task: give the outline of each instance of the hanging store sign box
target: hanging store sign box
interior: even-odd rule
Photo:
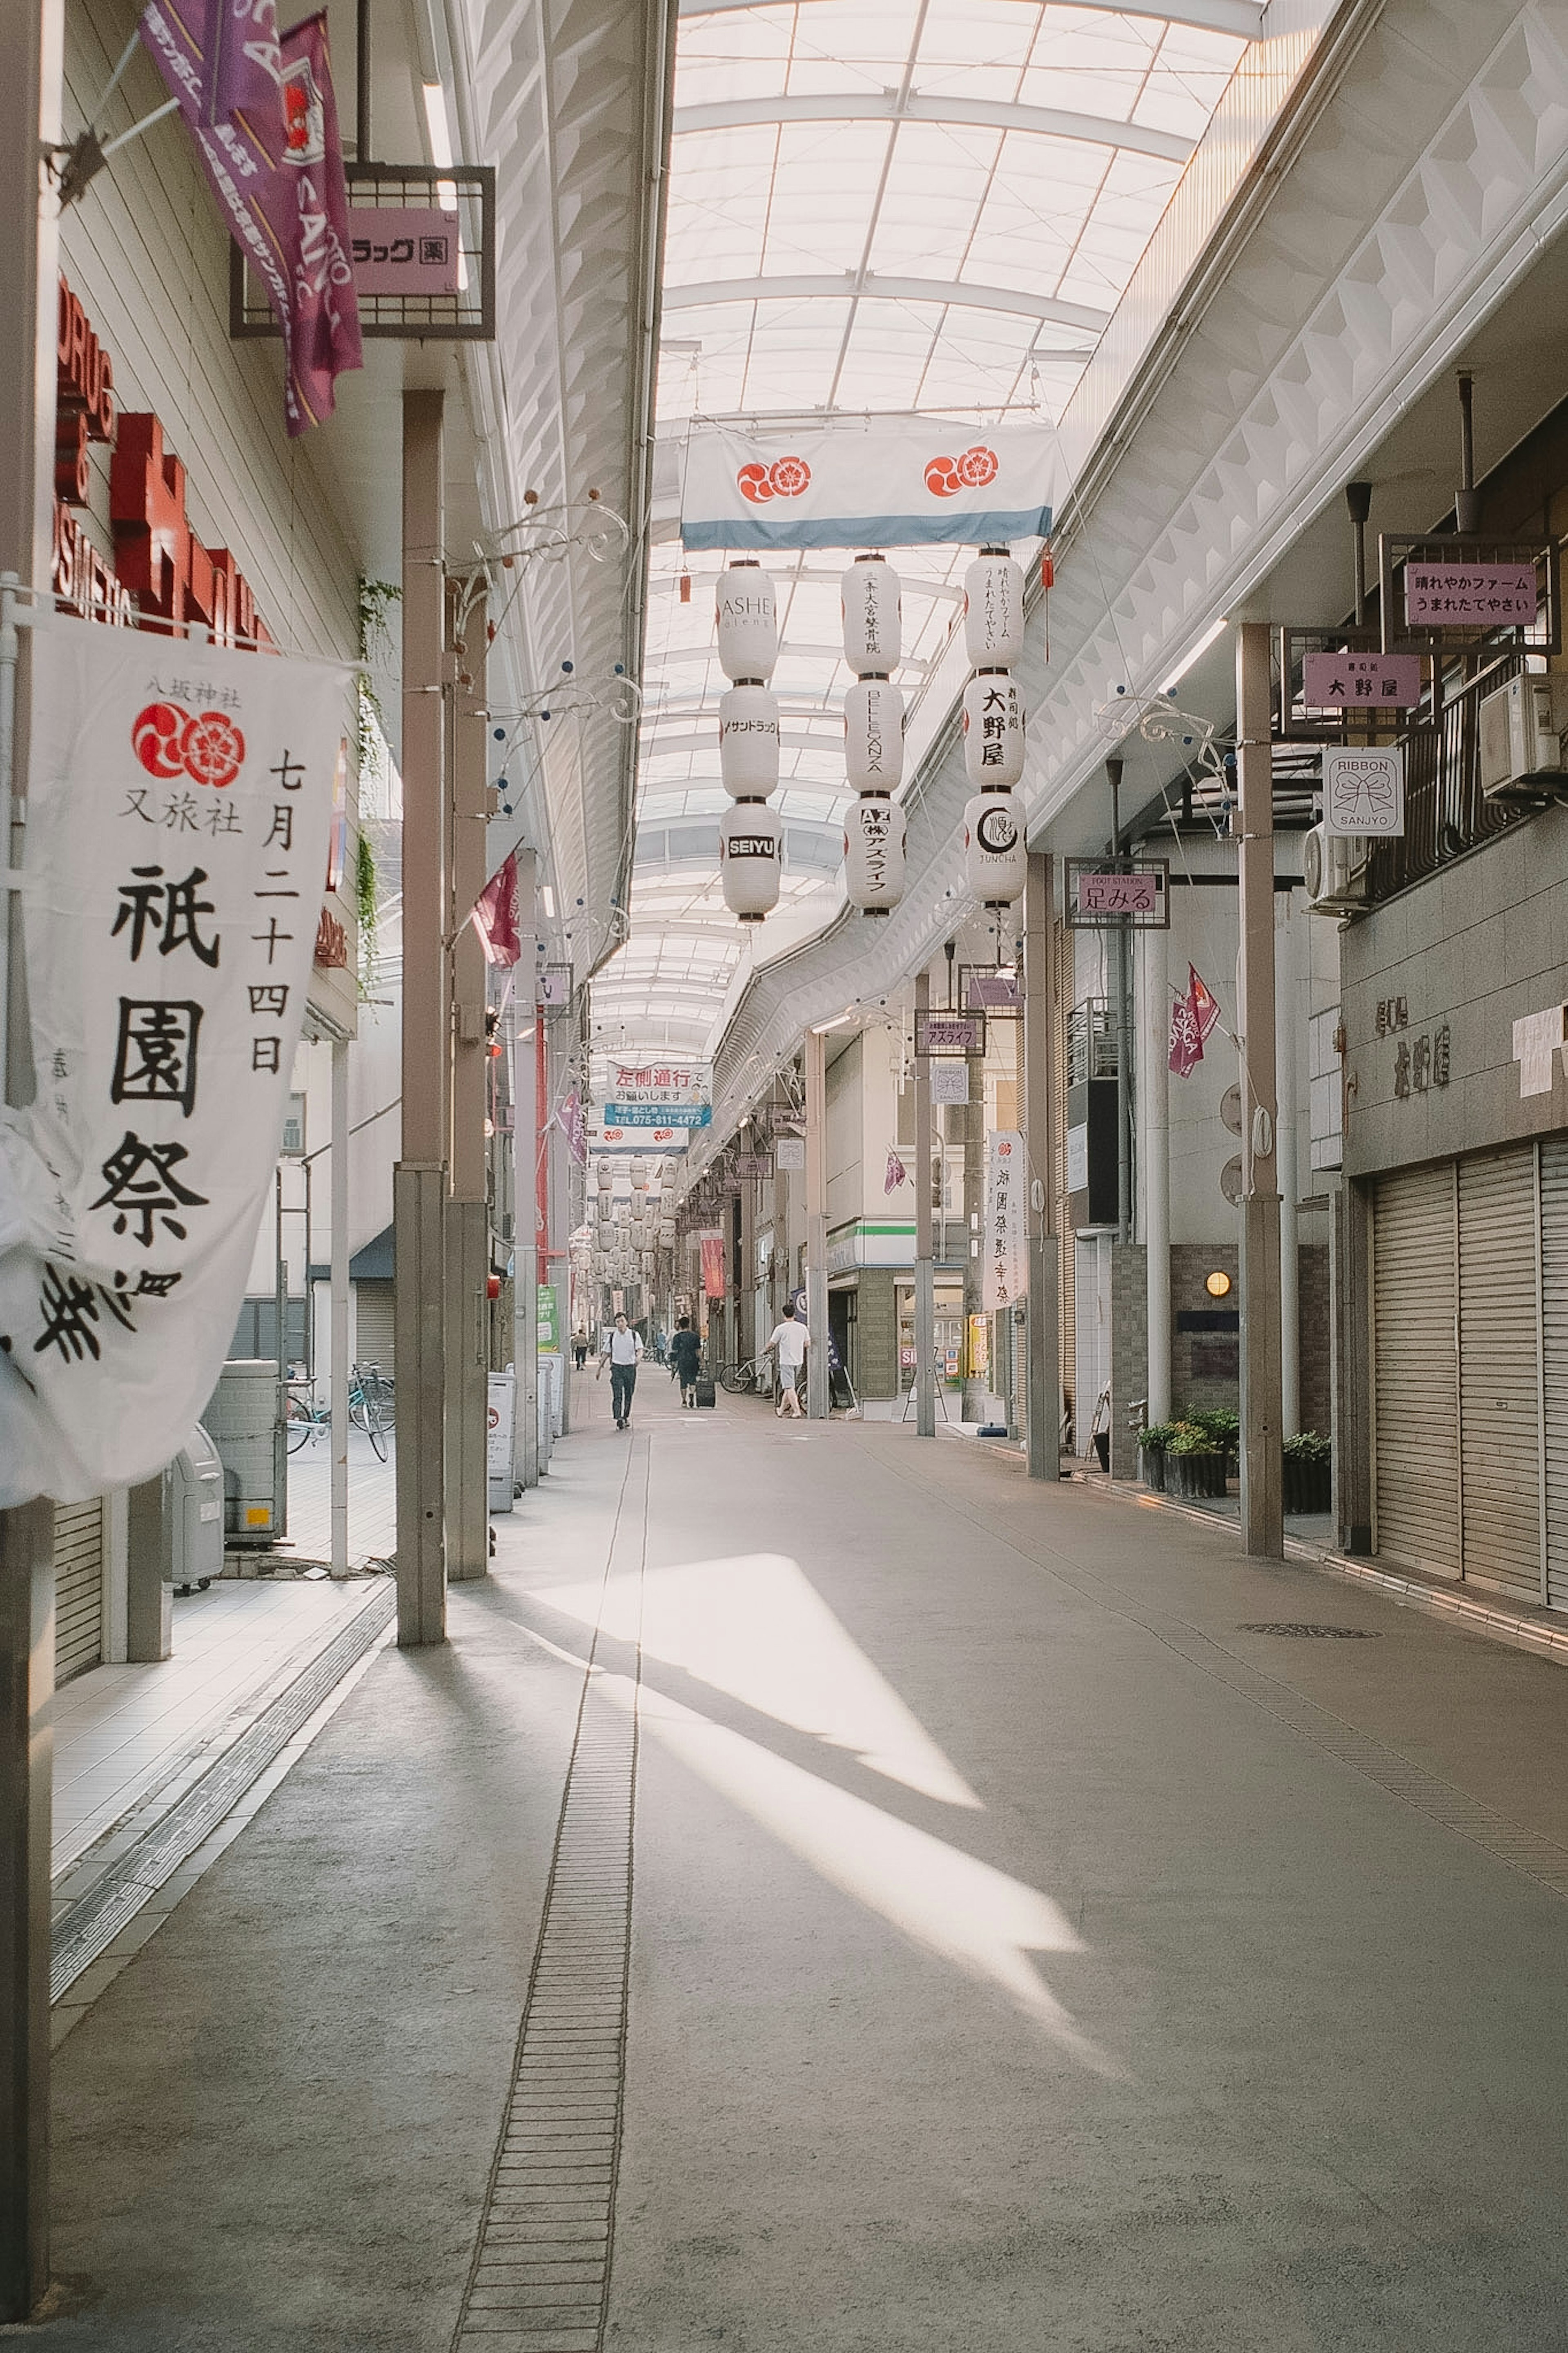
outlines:
[[[458,291],[460,262],[459,224],[457,211],[436,208],[363,206],[349,212],[350,245],[355,293],[369,296],[399,295],[453,295]]]
[[[961,966],[959,995],[965,1011],[1015,1017],[1023,1011],[1023,987],[1017,973],[996,969]]]
[[[773,1161],[770,1154],[744,1154],[735,1155],[729,1173],[738,1180],[768,1179],[773,1174]]]
[[[805,1137],[781,1135],[774,1145],[775,1166],[780,1174],[804,1173],[806,1163],[806,1149]]]
[[[1117,928],[1126,925],[1139,929],[1167,929],[1170,923],[1168,860],[1144,860],[1120,869],[1104,867],[1093,861],[1069,859],[1066,863],[1065,921],[1069,928]]]
[[[1323,822],[1326,834],[1362,838],[1403,836],[1405,829],[1404,797],[1405,756],[1403,745],[1326,750],[1323,755]]]
[[[604,1104],[603,1122],[605,1128],[615,1127],[664,1130],[672,1114],[668,1106],[616,1101]],[[682,1125],[687,1128],[708,1126],[711,1121],[711,1107],[706,1103],[697,1104],[689,1103],[680,1107],[679,1115]]]
[[[346,674],[327,665],[268,659],[53,619],[34,629],[24,924],[37,1100],[0,1114],[0,1507],[46,1493],[68,1503],[155,1475],[185,1441],[215,1386],[231,1338],[279,1150],[311,968],[339,747],[348,720]]]
[[[1384,654],[1374,651],[1307,652],[1303,658],[1303,703],[1308,710],[1331,711],[1374,707],[1410,708],[1420,702],[1422,690],[1422,658],[1413,654]]]
[[[725,1243],[722,1234],[713,1235],[704,1234],[700,1240],[700,1256],[704,1294],[710,1301],[722,1300],[725,1295]]]
[[[694,431],[687,443],[680,533],[687,549],[887,548],[933,542],[973,543],[1048,536],[1058,495],[1059,448],[1052,428],[1036,424],[960,429],[936,420],[876,423],[863,430],[837,428],[763,434],[717,427]]]
[[[933,1061],[931,1070],[931,1098],[933,1105],[963,1106],[970,1102],[968,1060],[953,1059]]]
[[[985,1018],[984,1013],[962,1013],[917,1010],[915,1014],[914,1050],[916,1057],[965,1056],[985,1052]]]
[[[1503,627],[1531,623],[1537,618],[1540,602],[1536,566],[1533,562],[1452,562],[1413,560],[1406,565],[1405,575],[1405,618],[1408,625],[1429,627]]]
[[[1026,1187],[1025,1146],[1021,1134],[999,1130],[989,1136],[986,1179],[984,1280],[984,1304],[987,1310],[1008,1307],[1026,1295],[1027,1288]]]
[[[617,1103],[685,1108],[710,1104],[711,1098],[711,1066],[706,1063],[629,1065],[618,1061],[611,1062],[605,1084],[605,1096]]]

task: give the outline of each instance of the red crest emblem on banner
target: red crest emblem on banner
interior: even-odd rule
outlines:
[[[132,723],[132,741],[140,764],[153,776],[165,781],[185,775],[194,782],[221,789],[232,785],[238,777],[245,754],[243,733],[221,712],[207,712],[193,716],[177,704],[161,702],[143,707]]]
[[[809,463],[797,456],[787,456],[766,467],[758,462],[749,463],[739,470],[736,480],[742,496],[751,503],[764,503],[776,497],[788,498],[799,496],[809,485],[812,477]]]
[[[957,457],[939,456],[930,460],[925,469],[926,486],[934,497],[956,496],[963,489],[984,487],[996,478],[1000,464],[994,451],[983,445],[974,445]]]

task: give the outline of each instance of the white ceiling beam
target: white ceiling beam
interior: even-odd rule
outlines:
[[[661,304],[665,312],[754,301],[883,300],[1001,311],[1077,327],[1100,334],[1109,322],[1109,311],[1016,290],[944,280],[850,272],[807,274],[713,280],[664,289]]]
[[[1052,137],[1133,151],[1175,163],[1185,163],[1196,142],[1175,133],[1075,111],[998,101],[909,94],[889,90],[879,92],[844,92],[717,101],[677,109],[672,121],[676,135],[723,129],[799,122],[907,121],[966,126]]]
[[[1264,12],[1263,0],[1176,0],[1176,5],[1128,7],[1123,0],[1079,0],[1077,5],[1121,16],[1131,16],[1229,33],[1249,40],[1258,37]],[[733,13],[748,8],[776,4],[776,0],[679,0],[679,14],[682,19]]]

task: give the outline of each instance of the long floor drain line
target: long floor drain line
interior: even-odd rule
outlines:
[[[618,1704],[598,1690],[596,1624],[584,1678],[542,1919],[503,2118],[451,2353],[599,2353],[605,2328],[623,2109],[637,1749],[637,1707]],[[646,1545],[648,1455],[645,1440],[629,1457],[605,1570],[605,1588],[623,1552],[641,1580]],[[634,1535],[627,1524],[635,1466],[641,1464]]]

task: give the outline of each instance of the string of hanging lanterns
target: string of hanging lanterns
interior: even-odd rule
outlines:
[[[844,700],[847,779],[858,797],[847,812],[844,837],[847,893],[850,904],[867,914],[886,915],[901,899],[904,885],[906,822],[902,807],[890,797],[902,777],[905,715],[902,693],[890,678],[901,657],[901,582],[879,552],[859,555],[841,578],[841,612],[845,659],[857,677]]]
[[[721,574],[716,597],[717,652],[730,687],[720,702],[720,775],[732,803],[719,820],[721,876],[726,906],[743,922],[761,922],[778,904],[782,866],[782,826],[766,802],[779,782],[780,729],[778,700],[767,687],[780,651],[773,582],[754,559],[738,559]]]
[[[973,670],[962,697],[965,773],[974,790],[964,810],[965,879],[971,894],[991,908],[1014,904],[1023,896],[1027,865],[1023,825],[1012,797],[1024,767],[1025,723],[1022,700],[1010,672],[1024,645],[1024,572],[1005,547],[984,547],[965,573],[964,631],[967,655]]]

